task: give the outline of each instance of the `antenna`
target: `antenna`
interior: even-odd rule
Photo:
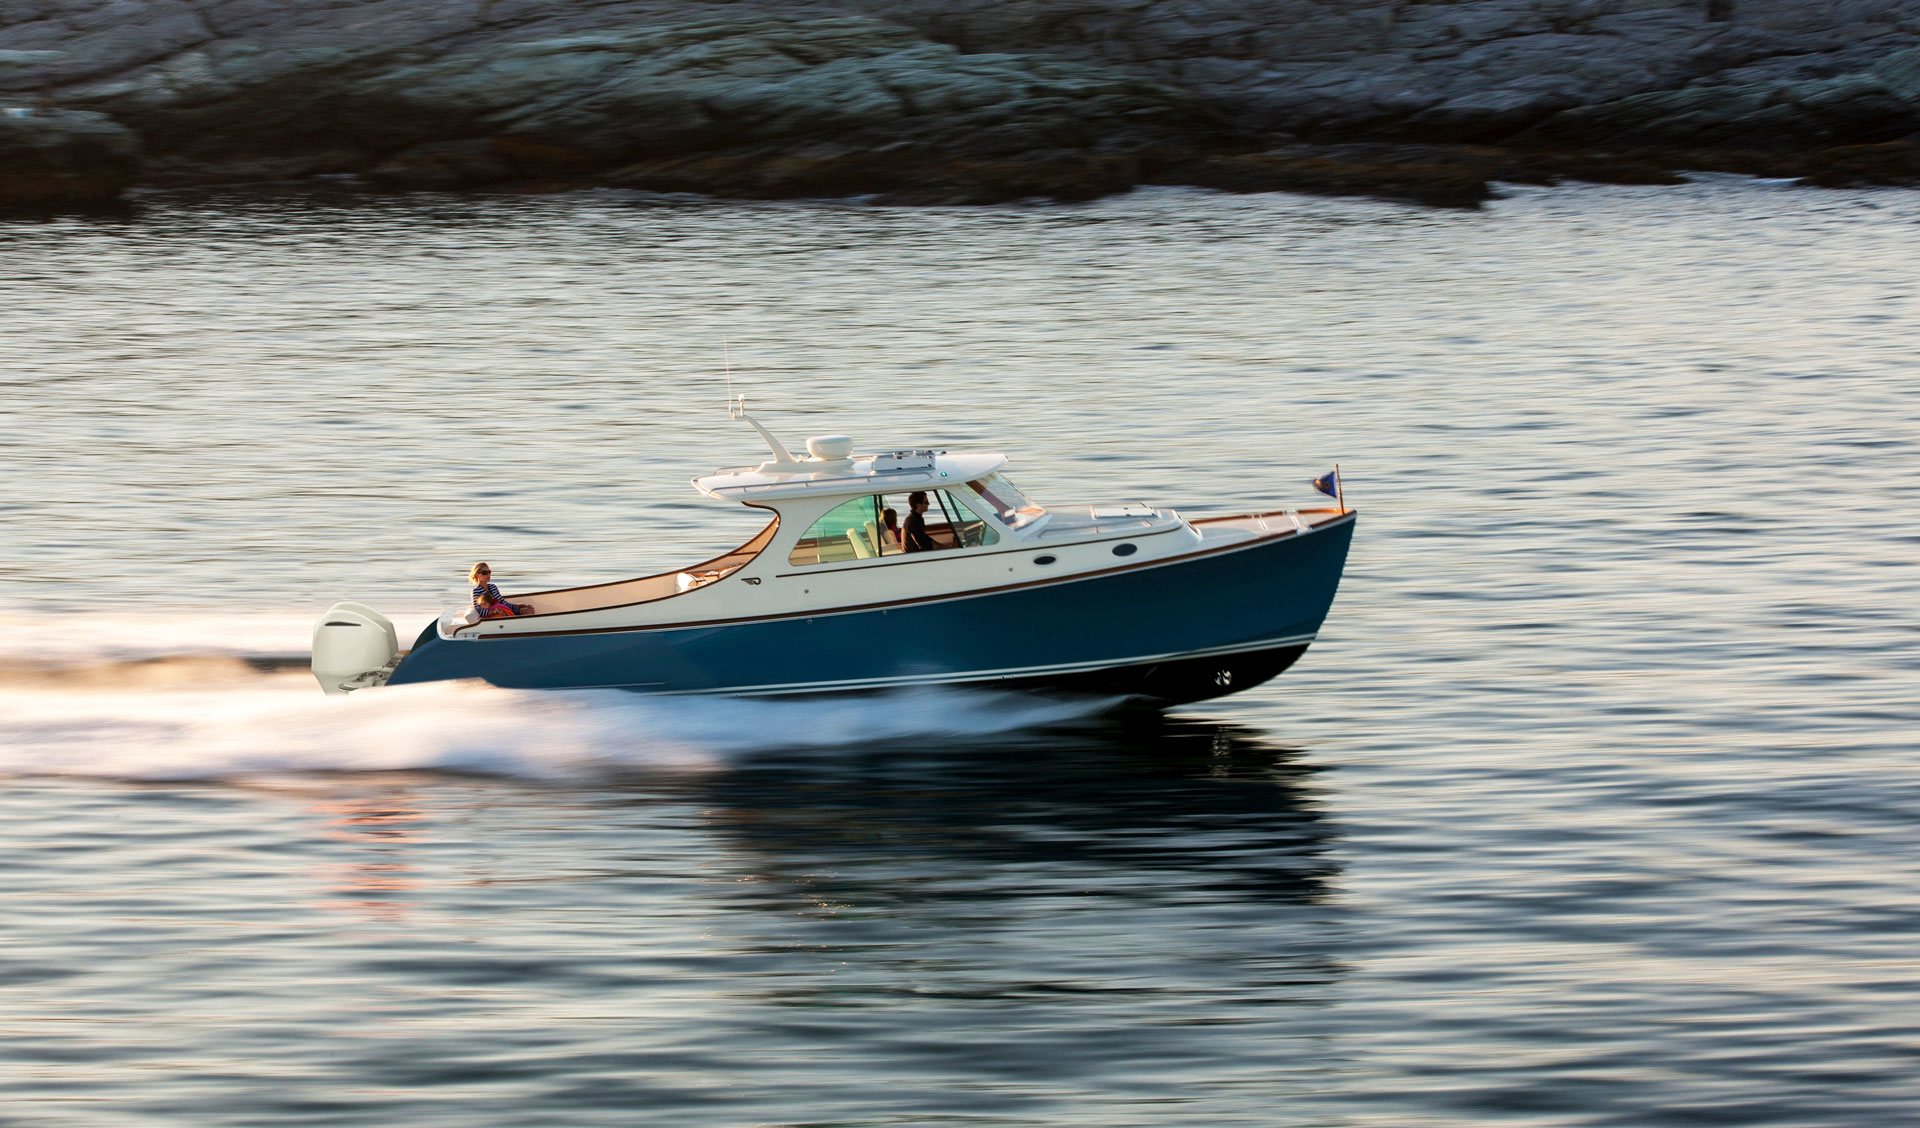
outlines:
[[[723,364],[726,373],[728,396],[728,414],[730,419],[745,421],[756,430],[767,444],[774,459],[760,466],[761,471],[786,473],[799,472],[804,469],[778,440],[761,423],[746,412],[746,397],[743,393],[735,397],[731,385],[730,355],[727,340],[723,335]]]

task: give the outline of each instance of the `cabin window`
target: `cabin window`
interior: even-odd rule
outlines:
[[[1017,529],[1046,514],[1044,508],[1032,502],[1001,474],[995,472],[966,483],[1008,527]]]
[[[805,565],[847,562],[899,555],[905,551],[903,541],[911,512],[908,492],[861,496],[838,504],[816,520],[796,543],[789,556],[790,564]],[[989,524],[946,490],[931,490],[927,492],[929,505],[923,519],[936,551],[997,544],[998,534]],[[892,509],[899,534],[892,533],[887,524],[887,511]]]
[[[804,565],[849,561],[880,556],[879,546],[886,540],[878,534],[881,518],[881,507],[875,504],[881,499],[876,495],[852,499],[835,506],[813,523],[795,545],[789,557],[791,564]]]

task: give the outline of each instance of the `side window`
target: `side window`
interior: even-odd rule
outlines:
[[[807,565],[844,562],[896,555],[910,551],[945,550],[993,545],[1000,539],[997,531],[947,490],[934,490],[860,497],[840,503],[818,518],[797,541],[788,558],[792,565]],[[927,505],[916,526],[912,510],[913,498],[924,495]],[[926,543],[916,548],[915,527],[924,532]]]
[[[885,495],[883,504],[900,514],[902,550],[909,552],[946,550],[997,544],[999,534],[973,511],[961,503],[955,495],[944,489]],[[925,542],[920,542],[912,513],[914,500],[924,496],[926,506],[917,526],[924,530]]]
[[[996,544],[999,538],[998,533],[985,521],[959,502],[958,497],[942,489],[935,494],[939,507],[945,514],[956,547],[976,547]]]
[[[885,538],[880,532],[881,497],[873,495],[848,500],[834,507],[813,523],[796,543],[789,557],[790,564],[805,565],[865,559],[881,555]]]

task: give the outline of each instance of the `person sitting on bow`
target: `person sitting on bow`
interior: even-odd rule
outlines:
[[[531,604],[511,604],[505,600],[497,586],[492,582],[490,565],[480,561],[471,568],[469,578],[473,584],[472,593],[473,603],[482,618],[498,618],[532,614],[534,609]]]

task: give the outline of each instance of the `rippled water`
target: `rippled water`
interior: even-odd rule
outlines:
[[[849,204],[730,204],[622,195],[367,198],[306,192],[148,196],[133,219],[0,224],[0,859],[0,1120],[15,1124],[1332,1125],[1887,1125],[1920,1110],[1920,566],[1920,387],[1913,370],[1920,196],[1709,180],[1679,188],[1525,188],[1475,214],[1359,202],[1154,191],[1080,207],[900,210]],[[465,563],[487,557],[509,591],[641,574],[733,545],[759,522],[692,494],[687,477],[756,457],[750,432],[724,419],[723,338],[737,385],[782,435],[850,431],[865,445],[989,445],[1015,454],[1015,479],[1042,500],[1156,500],[1196,514],[1310,502],[1304,481],[1339,460],[1362,518],[1347,579],[1318,645],[1276,683],[1150,722],[1032,698],[952,692],[834,701],[725,703],[426,686],[324,699],[298,664],[313,614],[347,595],[396,611],[405,632],[461,594]]]

